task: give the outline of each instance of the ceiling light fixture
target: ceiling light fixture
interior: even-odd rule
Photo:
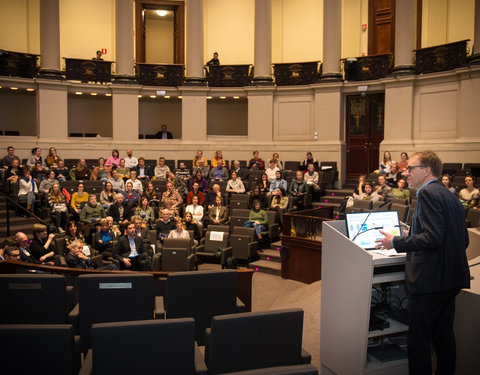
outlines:
[[[233,99],[240,99],[240,97],[238,96],[234,96]]]
[[[162,17],[166,16],[168,12],[165,10],[157,10],[156,13],[157,15]]]
[[[212,99],[212,96],[208,96],[205,98],[209,99]]]
[[[10,87],[11,90],[18,90],[18,88],[16,87]]]
[[[156,97],[156,95],[150,95],[150,98],[155,99]]]
[[[142,98],[143,96],[142,95],[138,95],[138,98]]]
[[[105,96],[109,97],[113,95],[111,93],[107,93],[106,92]]]
[[[81,95],[84,93],[80,92],[75,92],[76,95]]]
[[[32,88],[27,88],[26,91],[32,92],[35,90]]]
[[[165,99],[169,99],[171,97],[169,95],[165,95],[164,97]]]
[[[220,99],[226,99],[226,96],[220,96]]]
[[[93,92],[89,94],[92,96],[97,96],[97,93]]]
[[[184,97],[182,96],[178,96],[178,99],[182,99]]]

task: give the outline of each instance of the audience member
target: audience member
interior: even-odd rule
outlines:
[[[153,209],[149,206],[148,197],[144,196],[140,198],[140,204],[136,207],[135,211],[135,215],[140,217],[143,225],[149,228],[153,223],[155,219],[155,215]]]
[[[21,178],[22,173],[19,167],[19,163],[18,159],[13,159],[12,161],[4,173],[4,181],[9,183],[10,184],[18,182],[19,178]]]
[[[378,177],[378,184],[379,185],[375,186],[374,193],[380,196],[385,198],[389,193],[391,189],[386,183],[386,178],[384,174],[380,174]]]
[[[240,161],[236,160],[235,160],[231,169],[230,174],[234,172],[237,174],[237,178],[243,181],[245,181],[247,178],[247,172],[245,168],[240,166]]]
[[[126,189],[123,193],[124,201],[125,205],[129,207],[132,211],[137,204],[138,206],[139,199],[139,195],[137,191],[133,190],[133,183],[130,181],[126,183]]]
[[[184,239],[190,239],[190,236],[188,231],[184,229],[183,222],[181,218],[177,217],[174,219],[175,225],[175,229],[171,230],[167,238]]]
[[[77,225],[75,221],[70,221],[68,227],[67,225],[67,229],[65,237],[65,243],[67,247],[74,241],[77,240],[81,241],[82,243],[86,245],[86,241],[84,236],[79,230]]]
[[[355,188],[353,192],[353,198],[356,199],[363,193],[364,193],[364,185],[366,181],[366,175],[363,175],[363,174],[358,177],[358,184]]]
[[[475,176],[469,175],[465,177],[465,182],[466,188],[460,190],[459,195],[459,199],[462,205],[466,208],[471,208],[476,206],[479,200],[480,191],[474,187]]]
[[[354,199],[365,200],[370,200],[374,202],[379,200],[379,195],[375,193],[373,193],[373,187],[371,183],[369,182],[365,182],[363,186],[364,186],[364,192],[362,193],[357,197]]]
[[[189,185],[190,173],[188,169],[186,167],[184,162],[180,162],[179,167],[175,172],[176,187],[178,192],[183,196],[186,196],[188,193]]]
[[[300,167],[301,170],[306,171],[308,167],[308,165],[313,164],[315,170],[318,170],[319,164],[318,166],[318,161],[314,158],[312,153],[311,152],[307,152],[306,155],[306,159],[305,159],[301,162]]]
[[[201,238],[200,229],[200,225],[196,220],[195,222],[192,213],[187,211],[184,216],[184,226],[187,231],[193,231],[194,246],[197,246],[200,242]]]
[[[109,178],[109,173],[110,173],[109,169],[105,165],[105,160],[103,157],[99,157],[101,158],[98,158],[98,166],[95,166],[93,170],[91,175],[91,179],[95,181],[101,181],[104,185]]]
[[[93,58],[92,59],[92,60],[97,61],[103,61],[104,59],[102,57],[102,52],[101,50],[97,50],[96,52],[96,56]]]
[[[270,161],[271,163],[273,161],[275,166],[280,170],[284,170],[282,162],[279,159],[279,155],[276,151],[274,154],[273,152],[272,158],[267,161],[267,165],[270,165]]]
[[[135,235],[135,224],[130,222],[126,226],[126,235],[119,238],[114,257],[118,260],[122,269],[126,269],[138,271],[151,271],[151,260],[149,256],[144,242],[142,238]]]
[[[15,234],[15,239],[17,243],[17,245],[20,251],[20,261],[28,263],[37,264],[41,263],[40,261],[36,260],[30,251],[30,241],[25,233],[21,232],[17,232],[16,236]]]
[[[96,241],[94,244],[94,248],[99,251],[101,255],[103,260],[108,260],[112,257],[113,253],[113,239],[115,238],[115,234],[109,227],[109,222],[107,218],[105,218],[100,221],[100,229],[96,237]]]
[[[147,185],[146,192],[145,190],[145,195],[147,198],[150,206],[154,208],[155,214],[158,210],[158,209],[161,199],[161,197],[157,192],[152,182],[148,182]]]
[[[216,150],[218,151],[215,151],[214,157],[212,160],[211,167],[214,168],[220,163],[220,164],[228,169],[228,166],[226,162],[223,158],[223,155],[221,150]]]
[[[46,159],[46,163],[48,167],[54,169],[58,167],[58,163],[61,159],[58,155],[55,147],[50,147],[49,152],[49,153]]]
[[[68,168],[64,166],[64,161],[60,159],[58,162],[58,167],[54,170],[55,172],[55,178],[60,181],[66,181],[71,179]]]
[[[307,167],[307,170],[304,175],[304,180],[307,185],[310,189],[311,193],[312,192],[318,193],[320,191],[319,180],[319,176],[318,172],[314,170],[314,165],[310,163]]]
[[[172,205],[172,208],[176,208],[180,206],[183,202],[183,200],[178,191],[174,190],[173,186],[171,182],[167,182],[166,186],[166,190],[162,195],[162,205],[164,205],[166,200],[170,201]]]
[[[11,245],[4,248],[4,252],[2,256],[0,256],[0,261],[2,257],[6,260],[20,261],[20,250],[18,246],[14,245],[14,246]]]
[[[116,200],[115,204],[111,205],[108,211],[108,216],[112,216],[114,222],[119,224],[121,229],[129,221],[132,214],[132,209],[130,205],[125,204],[124,199],[124,195],[120,193],[116,195]]]
[[[80,159],[78,163],[77,164],[75,171],[75,178],[77,181],[84,180],[90,180],[90,179],[92,172],[90,168],[86,165],[85,159]]]
[[[209,211],[208,224],[211,225],[222,225],[227,224],[229,220],[227,207],[223,206],[223,200],[221,196],[217,196],[215,199],[215,205],[211,207]]]
[[[387,174],[390,172],[393,161],[392,161],[390,152],[386,151],[385,150],[382,162],[379,165],[379,174]]]
[[[260,201],[256,200],[253,203],[253,208],[249,214],[249,219],[244,223],[243,227],[254,227],[256,235],[258,241],[262,241],[262,236],[261,232],[267,230],[268,221],[268,217],[266,212],[262,208],[261,210],[261,205]]]
[[[198,169],[197,171],[192,179],[190,184],[190,188],[193,189],[193,186],[196,182],[198,185],[198,187],[200,191],[205,192],[207,191],[207,182],[205,178],[204,178],[202,174]]]
[[[217,163],[215,167],[211,169],[210,174],[210,180],[221,181],[227,181],[228,179],[228,171],[226,167],[224,165],[222,160],[220,158]]]
[[[203,220],[204,212],[203,205],[201,205],[199,198],[199,196],[194,195],[191,200],[191,204],[187,205],[185,211],[186,212],[191,213],[193,218],[195,222],[199,223]]]
[[[265,173],[267,176],[269,182],[272,183],[276,178],[276,172],[281,170],[277,167],[274,160],[270,160],[268,164],[269,164],[269,167],[265,169]]]
[[[78,217],[79,217],[82,209],[82,205],[85,205],[88,201],[89,197],[88,193],[84,191],[84,185],[82,181],[78,181],[80,182],[77,185],[77,191],[73,193],[71,199],[70,204],[73,210]]]
[[[28,168],[25,168],[22,176],[19,181],[18,201],[27,203],[27,210],[32,211],[33,213],[35,202],[36,194],[38,194],[38,188],[36,183],[33,179]]]
[[[266,195],[261,193],[260,187],[258,185],[253,188],[253,189],[250,195],[249,200],[248,207],[249,209],[253,209],[253,203],[255,200],[259,200],[261,205],[262,210],[263,209],[268,209],[268,201]]]
[[[451,186],[450,176],[447,174],[445,174],[441,176],[441,181],[442,185],[444,185],[448,190],[454,194],[456,194],[456,190],[455,188]]]
[[[398,167],[397,163],[393,162],[391,166],[390,172],[386,174],[386,182],[389,187],[393,188],[397,187],[397,183],[400,178],[402,178],[402,174],[398,171]]]
[[[404,174],[408,166],[408,162],[409,158],[407,153],[405,152],[403,152],[399,155],[401,156],[400,161],[396,164],[398,164],[398,171]]]
[[[84,245],[81,241],[75,240],[68,246],[69,252],[65,255],[65,260],[67,264],[70,268],[98,270],[120,270],[115,264],[109,264],[105,266],[99,267],[97,265],[91,258],[83,253]]]
[[[100,220],[106,217],[105,211],[103,207],[97,203],[96,195],[92,193],[89,197],[88,204],[84,206],[81,212],[80,220],[84,225],[83,231],[86,238],[89,243],[91,243],[90,239],[93,228],[100,224]]]
[[[151,245],[151,241],[149,237],[149,229],[150,228],[145,225],[144,224],[141,216],[137,215],[133,215],[131,218],[131,222],[133,222],[135,226],[135,235],[141,237],[146,245]]]
[[[36,181],[39,180],[37,179],[45,178],[45,170],[42,165],[41,162],[36,162],[34,167],[30,170],[32,178]]]
[[[125,161],[122,157],[119,161],[119,165],[116,168],[116,169],[120,178],[121,178],[125,181],[130,178],[130,169],[125,166]],[[113,167],[111,168],[115,168],[116,167]]]
[[[112,184],[113,188],[113,190],[117,193],[122,193],[125,189],[125,184],[123,179],[119,176],[118,171],[117,169],[113,169],[111,173],[111,177],[107,180]]]
[[[113,190],[113,186],[111,182],[107,181],[104,188],[100,193],[99,200],[100,198],[100,203],[106,211],[107,210],[108,210],[111,205],[115,203],[115,199],[116,195],[115,191]]]
[[[289,203],[289,199],[286,195],[284,189],[280,188],[279,190],[279,194],[275,195],[272,199],[271,203],[270,210],[275,211],[276,222],[280,223],[280,227],[282,227],[282,214],[287,210]],[[303,203],[302,201],[302,205],[303,207]]]
[[[258,181],[257,185],[258,185],[262,194],[268,194],[270,191],[270,183],[266,174],[263,174],[261,177],[260,181]]]
[[[131,184],[132,186],[133,191],[137,192],[137,193],[139,196],[143,194],[143,185],[141,181],[137,178],[137,174],[136,170],[131,170],[130,173],[130,179],[127,180],[125,184],[127,188],[128,184]]]
[[[270,183],[269,193],[272,195],[276,195],[280,194],[280,193],[279,189],[282,188],[285,192],[287,189],[287,182],[282,177],[282,175],[280,171],[276,171],[276,179]]]
[[[145,163],[145,159],[141,156],[138,160],[138,165],[132,169],[133,168],[130,168],[131,172],[135,171],[137,175],[137,178],[141,180],[141,181],[145,181],[149,180],[153,178],[153,172],[150,166],[146,165]]]
[[[155,138],[158,139],[173,139],[173,136],[171,132],[169,131],[167,131],[167,126],[164,124],[161,125],[161,130],[156,133]]]
[[[170,169],[165,163],[165,159],[164,157],[160,157],[157,165],[154,170],[154,174],[156,179],[159,180],[165,180],[167,179],[167,175],[170,171]]]
[[[58,183],[54,183],[50,189],[47,200],[52,216],[54,216],[57,229],[59,233],[65,233],[63,228],[67,228],[69,221],[69,217],[68,210],[65,197],[60,190],[60,187]]]
[[[197,164],[196,168],[195,166],[192,172],[194,176],[199,172],[201,173],[204,179],[208,179],[209,177],[210,170],[207,164],[203,159],[199,159],[197,163]]]
[[[245,193],[246,190],[242,181],[242,180],[238,179],[237,176],[236,172],[232,172],[231,177],[231,179],[227,182],[226,191],[231,194],[241,194]]]
[[[118,168],[120,161],[119,152],[117,149],[113,149],[112,152],[111,156],[106,160],[105,165],[108,167],[112,167],[117,166]]]
[[[204,201],[204,197],[203,193],[200,188],[198,182],[195,181],[193,184],[192,189],[188,194],[187,197],[187,204],[190,204],[192,200],[192,197],[197,196],[201,205],[203,205]]]
[[[405,189],[406,181],[404,178],[400,178],[397,182],[397,187],[396,187],[391,190],[389,195],[395,198],[403,199],[407,199],[408,202],[410,202],[410,191],[407,189]]]
[[[139,160],[135,157],[134,158],[133,153],[131,149],[128,149],[127,152],[127,156],[128,157],[124,158],[126,167],[130,169],[131,169],[135,168],[138,164]]]
[[[301,171],[296,171],[296,178],[291,181],[288,191],[293,197],[293,205],[297,207],[298,210],[304,210],[304,196],[309,193],[309,188],[304,180],[304,173]]]
[[[55,178],[55,174],[54,170],[50,170],[47,174],[47,178],[41,181],[38,189],[40,193],[47,194],[49,193],[51,188],[55,183],[59,185],[59,181]]]
[[[54,249],[54,245],[53,241],[55,237],[54,233],[47,235],[46,226],[42,224],[34,224],[32,232],[33,234],[33,238],[30,244],[30,251],[36,260],[37,259],[43,263],[54,264],[53,260],[55,255]]]
[[[2,168],[8,168],[11,164],[14,159],[18,160],[18,164],[20,165],[21,163],[21,159],[17,156],[15,154],[15,150],[13,146],[8,146],[7,149],[7,153],[3,158],[1,164],[2,162]]]
[[[158,220],[155,227],[157,234],[157,238],[162,244],[165,237],[166,238],[167,238],[171,230],[175,229],[175,224],[168,209],[163,209],[161,213],[161,219]]]
[[[218,58],[218,54],[219,53],[215,52],[213,54],[212,60],[211,58],[209,61],[207,61],[206,65],[210,66],[213,65],[220,65],[220,62]]]
[[[203,152],[202,150],[198,150],[194,158],[193,159],[193,164],[192,162],[193,167],[197,167],[198,165],[198,163],[201,159],[203,162],[203,164],[204,166],[208,164],[206,157],[203,156]]]
[[[216,197],[222,197],[221,190],[220,192],[220,187],[218,184],[214,184],[211,191],[207,193],[207,195],[205,199],[205,205],[208,210],[215,205],[215,201]]]
[[[33,168],[38,161],[44,170],[46,166],[45,160],[42,158],[41,153],[41,149],[38,147],[34,147],[31,151],[31,155],[28,159],[26,163],[27,168],[28,167]]]
[[[260,158],[259,157],[259,153],[258,151],[254,151],[253,154],[253,158],[249,160],[248,168],[251,170],[263,170],[264,168],[264,163],[262,159]]]

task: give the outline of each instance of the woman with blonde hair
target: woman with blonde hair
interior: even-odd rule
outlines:
[[[190,237],[189,233],[186,229],[185,231],[183,224],[183,220],[179,217],[175,217],[174,219],[175,225],[175,229],[171,230],[168,236],[168,238],[187,239],[191,238]]]
[[[60,189],[59,183],[54,183],[50,189],[49,193],[47,198],[49,207],[53,216],[55,216],[56,224],[57,229],[60,234],[65,232],[63,228],[67,228],[69,222],[69,218],[68,209],[66,204],[66,200]]]

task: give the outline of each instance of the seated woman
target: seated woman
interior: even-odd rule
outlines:
[[[398,171],[398,164],[394,162],[391,165],[391,167],[390,172],[386,174],[386,182],[388,186],[393,188],[397,187],[397,183],[400,178],[402,178],[402,174]]]
[[[383,160],[379,165],[379,174],[387,174],[390,172],[391,166],[393,162],[391,158],[391,156],[390,152],[386,151],[384,153]]]
[[[447,174],[445,174],[441,176],[441,181],[442,185],[444,185],[448,190],[454,194],[456,194],[456,190],[455,188],[451,186],[450,176]]]
[[[231,194],[241,194],[245,193],[245,188],[243,183],[242,180],[241,180],[237,178],[237,174],[236,172],[232,172],[231,179],[227,182],[226,191]]]
[[[106,217],[100,221],[100,229],[96,237],[96,241],[93,247],[98,250],[101,254],[103,260],[108,260],[108,258],[112,257],[113,251],[113,238],[116,237],[115,233],[110,228],[109,221]]]
[[[105,209],[106,210],[108,210],[110,206],[114,204],[116,195],[115,191],[113,190],[113,186],[111,182],[107,181],[103,190],[101,191],[100,196],[100,202]]]
[[[199,197],[195,195],[194,195],[191,200],[191,204],[187,205],[185,210],[186,214],[187,212],[192,214],[193,219],[199,226],[203,226],[202,223],[203,218],[204,214],[204,210],[203,206],[199,204]]]
[[[460,190],[459,195],[459,199],[462,204],[465,208],[471,208],[476,206],[479,200],[480,191],[474,187],[475,177],[471,176],[465,176],[465,182],[466,188]]]
[[[198,224],[198,223],[193,220],[193,216],[191,212],[186,212],[184,216],[184,226],[187,231],[188,231],[192,230],[193,232],[194,246],[198,245],[201,239],[200,228]]]
[[[106,160],[105,165],[105,166],[110,167],[116,166],[118,167],[120,163],[119,151],[117,149],[113,149],[115,150],[112,150],[112,156],[111,156]]]
[[[250,196],[248,206],[249,209],[253,209],[253,203],[255,200],[259,200],[261,205],[262,210],[263,209],[267,209],[268,207],[268,201],[265,194],[261,194],[260,188],[257,184],[257,186],[255,186],[250,194]]]
[[[124,203],[128,206],[133,210],[136,205],[138,205],[139,200],[139,196],[137,192],[133,190],[133,184],[129,181],[126,185],[126,190],[123,194],[124,198]]]
[[[268,181],[268,177],[266,174],[262,174],[261,179],[258,183],[257,186],[259,187],[261,194],[268,194],[270,191],[270,182]]]
[[[119,178],[123,179],[125,181],[129,179],[130,177],[130,169],[125,166],[125,161],[123,158],[119,160],[119,164],[116,168]]]
[[[311,193],[316,192],[316,193],[320,191],[319,180],[319,174],[314,169],[314,165],[310,163],[307,167],[307,170],[304,175],[304,182],[309,186]]]
[[[74,221],[70,221],[69,225],[68,225],[65,237],[65,242],[66,246],[70,245],[73,241],[78,240],[82,242],[82,243],[86,245],[85,237],[84,236],[78,229],[77,223]]]
[[[34,147],[31,151],[31,155],[27,161],[26,163],[26,167],[32,168],[37,164],[35,163],[39,162],[43,170],[44,169],[46,168],[46,163],[44,159],[41,155],[41,149],[38,147]]]
[[[406,170],[408,166],[408,162],[409,158],[407,153],[406,152],[402,152],[400,155],[401,156],[400,161],[396,164],[398,164],[398,171],[403,174]]]
[[[212,159],[211,168],[215,168],[219,162],[225,167],[228,169],[228,166],[226,162],[223,158],[223,155],[221,150],[217,150],[214,155],[214,158]]]
[[[364,185],[364,192],[361,194],[356,198],[355,199],[363,200],[367,200],[378,201],[379,199],[379,195],[374,193],[372,184],[370,182],[366,182]]]
[[[158,210],[159,204],[160,206],[161,197],[157,192],[152,182],[148,182],[147,185],[145,192],[145,196],[147,197],[149,204],[154,210],[155,216],[157,217]]]
[[[289,202],[289,200],[288,196],[286,196],[285,192],[281,187],[280,190],[280,194],[275,195],[272,199],[271,203],[270,210],[276,212],[276,222],[280,223],[280,226],[282,226],[282,214],[287,210]]]
[[[53,239],[55,238],[55,234],[51,233],[47,236],[47,229],[45,225],[37,223],[33,225],[33,238],[30,244],[29,248],[34,258],[42,262],[46,262],[53,265],[53,260],[55,255]]]
[[[146,226],[147,228],[151,228],[155,219],[154,211],[153,211],[152,207],[150,207],[147,196],[142,196],[140,199],[140,204],[136,207],[135,211],[135,215],[141,216],[142,220],[142,225]]]
[[[364,186],[366,178],[366,175],[360,175],[358,178],[358,184],[355,188],[353,194],[353,198],[357,200],[360,195],[360,194],[364,193]]]
[[[84,191],[84,184],[80,181],[77,186],[77,191],[72,194],[71,200],[70,204],[73,210],[77,217],[77,220],[79,217],[81,212],[82,204],[85,205],[88,201],[89,197],[88,193]]]
[[[262,241],[262,236],[261,232],[267,230],[268,218],[267,213],[261,209],[261,204],[259,200],[255,200],[253,204],[253,208],[249,214],[249,219],[244,223],[243,227],[254,227],[256,235],[258,241]]]
[[[44,175],[46,174],[46,170],[42,165],[40,162],[36,162],[34,166],[30,170],[31,175],[34,180],[36,181],[39,179],[39,175]]]
[[[195,182],[197,182],[202,192],[206,192],[208,187],[208,185],[207,181],[203,176],[201,172],[198,169],[191,181],[190,185],[190,189],[192,189]]]
[[[223,201],[222,197],[218,196],[215,199],[215,205],[211,207],[209,211],[208,222],[209,225],[224,225],[228,223],[229,219],[228,215],[228,211],[226,207],[222,205]]]
[[[59,183],[59,181],[55,178],[55,174],[54,170],[49,170],[47,173],[47,178],[42,180],[39,184],[39,192],[42,194],[47,194],[51,191],[50,190],[54,183]]]
[[[34,208],[35,200],[37,193],[38,195],[38,190],[37,183],[33,179],[28,168],[25,168],[22,176],[19,181],[18,201],[27,203],[27,210],[33,212]]]
[[[306,171],[308,167],[309,164],[313,164],[315,170],[318,170],[318,161],[314,158],[312,153],[311,152],[307,152],[306,155],[306,159],[303,160],[300,165],[300,169],[304,171]]]
[[[69,223],[69,216],[65,196],[61,193],[60,188],[58,183],[54,183],[50,189],[50,191],[47,197],[48,205],[50,209],[51,213],[55,218],[56,226],[59,233],[65,233],[63,228],[67,228]]]
[[[198,167],[198,163],[201,159],[203,161],[203,165],[208,165],[208,162],[205,156],[203,156],[203,152],[202,150],[198,150],[194,158],[193,159],[193,168]]]
[[[19,179],[22,175],[22,173],[19,167],[19,160],[15,158],[14,158],[11,163],[11,164],[6,170],[4,174],[4,181],[5,187],[4,191],[9,192],[11,192],[11,184],[17,183]]]
[[[77,181],[84,180],[90,180],[90,179],[92,172],[88,167],[86,164],[85,159],[80,159],[77,164],[75,171],[75,178]]]
[[[101,156],[98,160],[98,166],[95,167],[92,172],[91,178],[96,181],[100,181],[104,183],[108,180],[110,171],[109,172],[109,168],[105,166],[105,159]]]
[[[130,183],[132,184],[133,190],[137,192],[139,196],[143,194],[143,185],[141,180],[137,178],[137,174],[136,170],[131,170],[130,173],[130,180],[129,178],[126,182],[126,185]]]
[[[170,231],[168,238],[187,239],[191,238],[190,237],[189,232],[183,228],[183,220],[179,217],[175,217],[174,221],[175,223],[175,229]]]
[[[407,199],[409,203],[410,201],[410,191],[407,189],[405,189],[406,181],[403,177],[397,181],[397,187],[392,189],[389,194],[389,196],[396,198],[403,199]]]
[[[274,154],[273,152],[272,158],[268,160],[267,161],[266,165],[269,165],[271,161],[272,163],[273,161],[275,168],[276,166],[279,170],[283,170],[283,165],[281,161],[279,159],[279,155],[276,151]]]
[[[58,167],[58,163],[61,159],[58,155],[55,147],[50,147],[48,156],[46,158],[46,163],[48,167],[54,169]]]

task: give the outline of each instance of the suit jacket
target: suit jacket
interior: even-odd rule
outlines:
[[[144,166],[144,170],[145,176],[146,176],[150,179],[152,178],[154,174],[152,169],[151,166],[147,165]],[[137,178],[140,178],[139,166],[137,164],[137,166],[131,169],[137,172]]]
[[[227,223],[229,218],[228,215],[228,211],[226,207],[225,206],[221,206],[218,220],[219,220],[221,224]],[[211,225],[214,221],[216,217],[216,206],[214,206],[210,208],[209,213],[209,222]]]
[[[127,236],[123,236],[118,239],[117,246],[114,256],[116,260],[117,258],[121,263],[124,258],[128,257],[131,251],[130,244]],[[141,255],[146,252],[146,248],[144,242],[141,237],[135,236],[134,240],[136,248],[137,254]]]
[[[158,139],[162,139],[163,132],[161,131],[159,131],[155,134],[155,138]],[[167,134],[167,139],[173,139],[172,133],[168,131],[166,132]]]
[[[405,269],[407,286],[412,293],[430,293],[470,287],[470,274],[465,251],[469,241],[466,226],[464,209],[456,197],[436,180],[435,180],[422,188],[417,194],[418,200],[412,219],[409,236],[405,237],[397,236],[393,238],[393,244],[396,250],[402,252],[407,252]]]
[[[120,215],[117,202],[115,203],[109,207],[108,211],[108,215],[112,217],[113,217],[114,221],[118,223],[120,220]],[[124,204],[124,209],[123,220],[129,220],[132,215],[131,208],[127,205]]]
[[[81,259],[78,257],[69,252],[65,255],[65,260],[68,266],[68,267],[72,268],[85,269],[96,269],[95,263],[91,261],[91,259],[86,260]]]

